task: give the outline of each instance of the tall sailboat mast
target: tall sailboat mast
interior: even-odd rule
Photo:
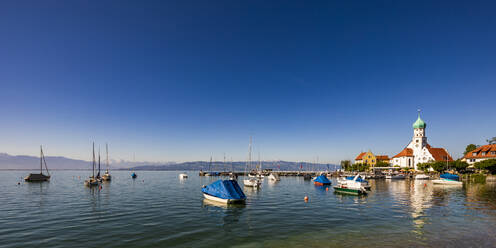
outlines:
[[[251,165],[252,149],[252,137],[250,136],[249,151],[248,166],[249,169],[251,169]]]
[[[42,174],[42,170],[43,158],[43,154],[42,147],[40,144],[40,174]]]
[[[92,175],[94,179],[95,175],[95,165],[96,167],[95,162],[95,156],[94,145],[94,141],[93,143],[93,156],[92,171]]]
[[[108,151],[108,145],[106,142],[106,158],[107,172],[109,170],[109,166]]]
[[[100,148],[99,146],[98,157],[98,171],[97,178],[100,178],[100,168],[101,166],[100,167],[101,161],[100,157],[101,159],[100,152]]]

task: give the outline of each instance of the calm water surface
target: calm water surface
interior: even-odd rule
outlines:
[[[42,247],[307,247],[354,247],[358,246],[375,247],[496,247],[496,186],[492,184],[466,184],[462,187],[433,186],[429,181],[399,180],[371,180],[372,192],[365,197],[335,195],[332,188],[316,187],[311,182],[295,177],[284,177],[276,184],[265,179],[261,190],[243,188],[248,198],[245,206],[227,207],[203,201],[200,187],[220,178],[199,177],[196,172],[188,172],[189,178],[184,180],[177,179],[180,172],[151,172],[139,171],[137,180],[131,179],[129,171],[113,171],[113,182],[103,184],[102,190],[85,188],[82,181],[90,174],[86,171],[53,171],[50,183],[24,183],[21,178],[29,173],[25,171],[0,171],[0,247],[25,247],[31,245]],[[311,199],[307,204],[303,200],[305,194]]]

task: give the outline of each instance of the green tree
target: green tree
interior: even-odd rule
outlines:
[[[489,143],[487,144],[496,144],[496,137],[492,137],[492,138],[485,140]]]
[[[382,161],[378,161],[375,166],[376,167],[388,167],[390,166],[389,163]]]
[[[422,171],[427,172],[432,165],[432,163],[420,163],[418,164],[417,165],[417,169]]]
[[[465,172],[469,164],[465,162],[460,160],[453,161],[455,162],[450,163],[450,168],[454,168],[457,172],[461,173]]]
[[[441,173],[447,169],[447,167],[446,162],[440,161],[438,161],[433,163],[432,162],[431,166],[433,169],[434,170],[440,173]]]
[[[486,170],[490,172],[492,174],[496,174],[496,159],[487,159],[489,160],[485,160],[478,162],[477,161],[474,165],[475,168],[481,170]]]
[[[346,171],[349,171],[351,166],[351,161],[349,160],[342,160],[340,164],[342,169]]]
[[[468,146],[467,144],[464,154],[465,155],[470,152],[476,149],[478,146],[474,144],[469,144]]]

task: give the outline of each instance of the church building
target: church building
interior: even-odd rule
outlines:
[[[392,158],[390,162],[394,166],[399,166],[405,168],[412,168],[417,170],[417,164],[422,163],[438,161],[453,161],[452,157],[449,154],[444,148],[434,148],[429,145],[427,141],[426,132],[426,124],[420,117],[420,112],[418,118],[413,125],[413,137],[409,144],[399,153]]]

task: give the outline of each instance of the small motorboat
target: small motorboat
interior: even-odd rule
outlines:
[[[245,203],[246,197],[236,180],[218,180],[207,186],[202,186],[202,191],[205,198],[209,200],[227,204],[240,203]]]
[[[280,181],[280,178],[278,174],[276,173],[271,173],[268,177],[269,180],[276,181]]]
[[[248,178],[243,180],[244,186],[249,187],[257,188],[261,186],[261,180],[256,178]]]
[[[180,173],[179,176],[180,179],[184,179],[188,178],[188,175],[185,173]]]
[[[427,175],[423,174],[418,174],[415,176],[415,180],[428,180],[431,178]]]
[[[134,180],[135,179],[137,178],[137,174],[133,172],[131,176]]]
[[[358,174],[354,176],[343,177],[338,179],[338,183],[340,184],[342,183],[346,183],[346,181],[355,181],[361,184],[359,185],[364,188],[366,190],[370,190],[371,188],[369,182],[363,178],[364,177],[359,174]]]
[[[367,194],[366,189],[362,186],[362,182],[358,179],[361,177],[357,174],[353,179],[349,180],[348,179],[339,181],[338,185],[333,187],[336,193],[350,194],[353,195],[363,195]]]
[[[404,179],[407,177],[403,174],[397,174],[389,173],[384,177],[387,179]]]
[[[314,184],[318,186],[320,186],[331,185],[331,181],[323,174],[319,176],[314,179]]]
[[[434,180],[432,180],[433,184],[452,185],[463,185],[463,182],[459,181],[459,176],[454,174],[446,173],[441,175],[440,174],[440,179]]]

